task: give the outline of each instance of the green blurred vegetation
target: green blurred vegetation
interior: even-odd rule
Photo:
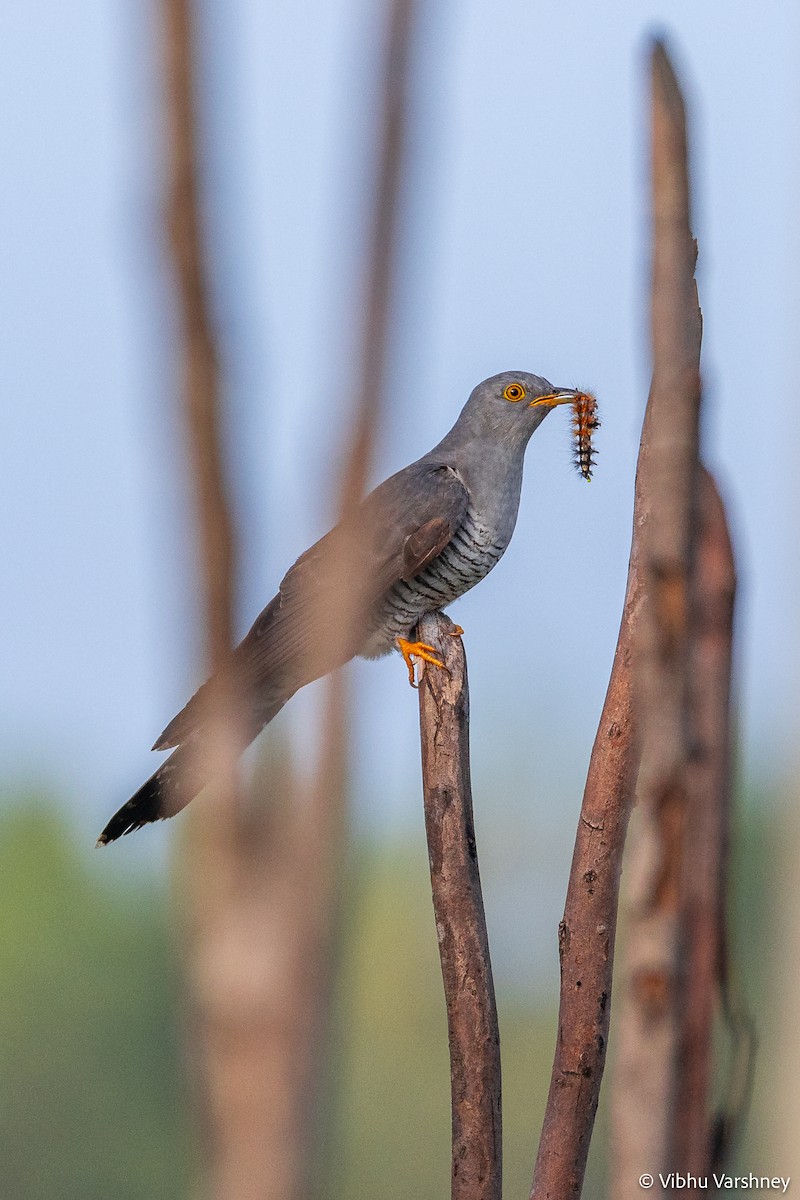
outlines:
[[[340,989],[337,1116],[330,1150],[338,1198],[380,1196],[386,1200],[441,1198],[450,1194],[450,1084],[446,1018],[436,939],[434,935],[427,861],[423,847],[418,854],[401,845],[368,855],[361,864]],[[534,1007],[498,988],[503,1073],[504,1177],[507,1195],[528,1195],[538,1130],[544,1110],[555,1035],[556,1010],[549,1005]]]
[[[170,939],[167,892],[153,868],[132,879],[110,859],[79,845],[64,814],[43,804],[25,803],[0,815],[0,1158],[2,1193],[17,1200],[145,1200],[189,1197],[197,1163],[181,1061],[175,948]],[[438,1200],[449,1192],[449,1076],[444,1009],[426,863],[419,846],[360,847],[350,889],[332,1071],[333,1110],[324,1149],[330,1200],[381,1195],[382,1200]],[[508,1196],[526,1196],[547,1089],[555,1027],[555,1009],[503,989],[499,989],[504,1078],[505,1179]],[[735,912],[749,1003],[759,1011],[768,977],[769,942],[764,933],[771,900],[765,883],[780,832],[765,808],[753,805],[740,831]],[[605,1110],[602,1102],[585,1195],[600,1196],[604,1189]],[[757,1140],[760,1118],[755,1113],[747,1143]]]
[[[186,1194],[192,1168],[173,1005],[174,988],[162,897],[151,877],[138,886],[119,881],[81,852],[64,816],[34,803],[7,811],[0,822],[0,1174],[2,1194],[15,1200],[175,1198]]]

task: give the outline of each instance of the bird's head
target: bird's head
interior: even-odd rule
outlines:
[[[574,389],[555,387],[545,378],[522,371],[507,371],[488,378],[474,388],[462,412],[459,423],[465,425],[473,434],[505,442],[524,446],[552,408],[559,405],[572,403],[577,393]]]

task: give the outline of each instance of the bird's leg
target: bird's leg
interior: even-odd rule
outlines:
[[[457,637],[461,637],[464,633],[463,628],[459,625],[455,625],[453,629],[449,631],[449,636]]]
[[[396,643],[403,657],[408,669],[410,683],[413,688],[418,686],[415,680],[413,656],[425,662],[444,668],[444,663],[436,657],[434,647],[422,642],[412,642],[398,636]]]

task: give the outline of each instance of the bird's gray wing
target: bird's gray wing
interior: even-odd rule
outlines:
[[[462,524],[468,507],[468,492],[458,473],[449,464],[415,463],[390,478],[367,497],[358,517],[366,536],[357,538],[364,551],[363,567],[366,601],[375,604],[400,580],[411,581],[443,550]]]
[[[365,619],[396,582],[413,579],[445,548],[464,520],[469,493],[455,470],[447,465],[421,461],[392,476],[369,495],[351,520],[334,528],[299,558],[283,578],[278,595],[267,605],[231,657],[236,680],[252,712],[254,735],[295,690],[357,654],[370,632]],[[359,612],[354,645],[339,648],[333,660],[325,651],[336,639],[325,639],[330,615],[338,611],[342,555],[347,554],[348,581],[354,585]],[[163,732],[153,748],[164,749],[180,744],[196,732],[201,698],[214,681],[202,687]]]

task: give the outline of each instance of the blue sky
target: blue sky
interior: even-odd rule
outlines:
[[[705,316],[706,452],[729,500],[740,566],[738,677],[744,767],[752,778],[780,780],[792,767],[798,715],[796,400],[798,300],[798,7],[786,1],[759,12],[744,3],[575,5],[469,2],[422,6],[392,370],[376,479],[426,451],[451,425],[473,384],[498,370],[518,367],[597,391],[603,424],[596,477],[589,487],[571,469],[566,414],[554,413],[531,442],[520,518],[512,548],[491,577],[452,611],[467,631],[476,776],[518,790],[507,802],[534,811],[574,811],[608,675],[624,587],[638,428],[648,385],[645,46],[654,28],[669,33],[690,99],[701,298]],[[92,831],[152,769],[147,747],[198,681],[198,629],[170,342],[172,300],[161,241],[155,7],[99,1],[62,4],[6,5],[0,64],[2,352],[2,629],[0,763],[7,790],[37,780],[65,797]],[[291,560],[323,531],[351,401],[381,10],[357,0],[275,5],[235,0],[203,9],[208,199],[219,325],[226,353],[232,465],[243,532],[242,633],[272,593]],[[398,659],[354,667],[360,695],[358,813],[376,830],[405,825],[418,786],[417,709]],[[299,743],[313,712],[313,697],[294,701],[284,721]]]

